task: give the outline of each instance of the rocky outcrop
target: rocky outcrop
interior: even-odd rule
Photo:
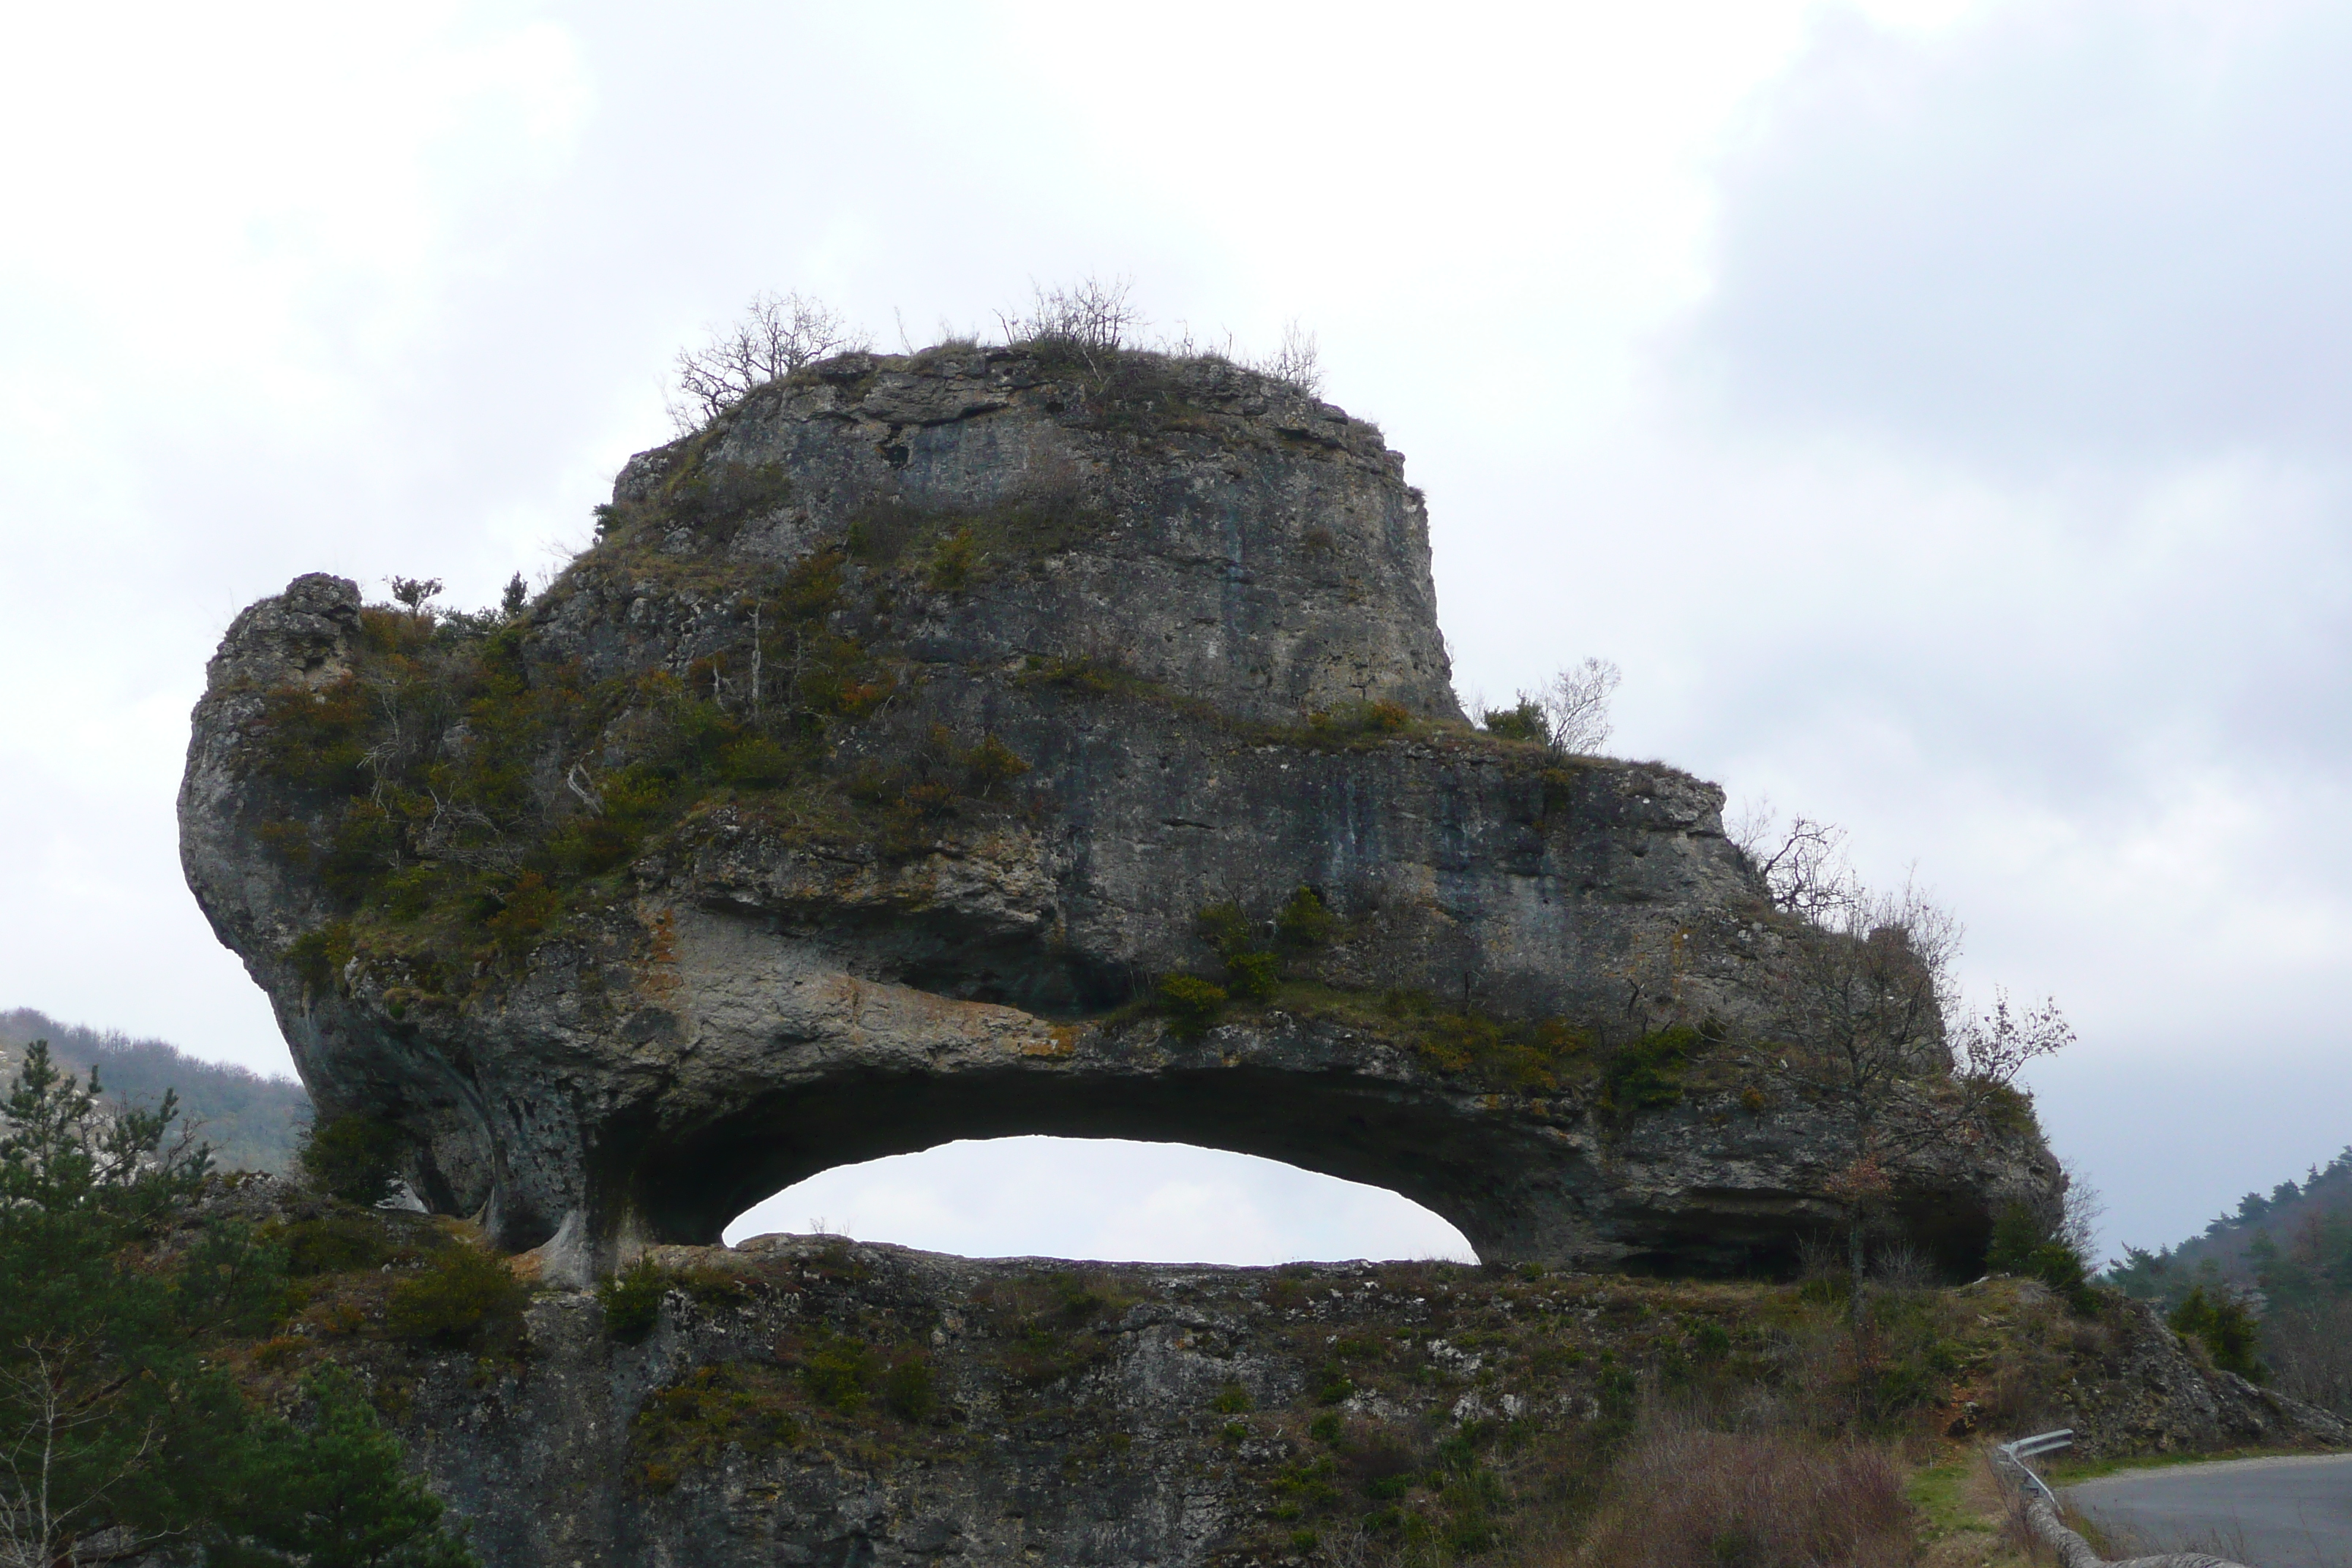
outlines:
[[[2074,1372],[2057,1391],[2053,1405],[2063,1424],[2077,1429],[2076,1453],[2090,1459],[2151,1453],[2197,1453],[2307,1444],[2352,1448],[2352,1422],[2231,1373],[2218,1370],[2167,1325],[2150,1303],[2105,1295],[2095,1362]]]
[[[209,669],[180,803],[186,875],[215,930],[266,989],[321,1111],[385,1117],[411,1133],[415,1190],[582,1279],[654,1243],[708,1243],[750,1203],[816,1170],[961,1138],[1037,1132],[1179,1141],[1254,1152],[1400,1191],[1455,1222],[1486,1257],[1674,1271],[1775,1268],[1841,1213],[1832,1184],[1855,1159],[1852,1118],[1795,1088],[1759,1045],[1776,958],[1808,933],[1776,912],[1720,827],[1721,792],[1664,765],[1558,755],[1463,723],[1435,619],[1423,502],[1375,428],[1229,364],[1025,349],[837,358],[761,391],[697,436],[629,462],[592,549],[520,613],[440,620],[362,605],[353,584],[310,575],[238,617]],[[2048,1195],[2057,1175],[2027,1118],[1969,1142],[1915,1140],[1891,1165],[1887,1213],[1953,1270],[1974,1269],[1997,1202]],[[1907,1093],[1924,1108],[1942,1091],[1932,1062]]]
[[[1423,1262],[1235,1268],[955,1258],[820,1236],[761,1237],[733,1248],[656,1247],[605,1291],[539,1290],[520,1323],[445,1344],[393,1335],[386,1302],[469,1241],[457,1223],[349,1210],[251,1180],[213,1200],[341,1271],[306,1274],[299,1314],[272,1340],[221,1353],[257,1397],[292,1402],[318,1363],[341,1364],[369,1389],[486,1562],[505,1568],[639,1564],[1055,1563],[1196,1565],[1349,1561],[1439,1543],[1463,1558],[1574,1539],[1612,1458],[1643,1418],[1715,1413],[1732,1430],[1839,1431],[1855,1422],[1920,1454],[2068,1424],[2088,1455],[2343,1444],[2345,1424],[2205,1368],[2160,1322],[2109,1296],[2080,1317],[2034,1284],[1999,1277],[1952,1290],[1879,1289],[1867,1367],[1858,1376],[1847,1303],[1813,1284],[1663,1280]]]

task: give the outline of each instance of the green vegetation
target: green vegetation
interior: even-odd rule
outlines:
[[[1539,703],[1530,697],[1522,696],[1513,709],[1486,710],[1481,716],[1482,724],[1488,733],[1501,739],[1529,743],[1548,745],[1550,738],[1550,721]]]
[[[642,1258],[599,1284],[596,1293],[607,1334],[625,1343],[637,1343],[646,1338],[658,1323],[661,1302],[667,1287],[667,1277],[648,1258]]]
[[[936,1426],[945,1415],[933,1363],[923,1348],[844,1332],[820,1321],[776,1342],[774,1361],[706,1365],[650,1396],[633,1423],[631,1436],[639,1483],[651,1490],[667,1490],[688,1469],[712,1465],[730,1447],[751,1453],[846,1437],[856,1451],[880,1454],[912,1429]]]
[[[2255,1365],[2284,1393],[2352,1416],[2352,1147],[2324,1166],[2313,1166],[2304,1179],[2280,1182],[2267,1195],[2248,1192],[2231,1213],[2216,1217],[2200,1237],[2151,1252],[2128,1246],[2104,1278],[2126,1294],[2151,1303],[2195,1326],[2181,1330],[2206,1345],[2215,1363],[2253,1377],[2245,1366]],[[2260,1318],[2252,1311],[2254,1289],[2262,1292]],[[2238,1346],[2251,1333],[2251,1355]]]
[[[683,1471],[713,1464],[731,1447],[754,1453],[768,1449],[798,1447],[805,1439],[805,1428],[793,1409],[793,1396],[781,1369],[753,1363],[698,1367],[679,1383],[651,1394],[631,1424],[632,1450],[638,1461],[637,1481],[648,1490],[662,1491],[675,1486]]]
[[[2090,1314],[2098,1310],[2098,1300],[2088,1285],[2088,1267],[2078,1250],[2047,1220],[2021,1205],[2009,1205],[1997,1215],[1986,1259],[1987,1270],[2038,1279],[2080,1313]]]
[[[1163,977],[1157,985],[1158,1001],[1180,1034],[1197,1034],[1214,1023],[1230,997],[1223,986],[1188,975],[1175,974]]]
[[[805,1395],[813,1404],[843,1415],[854,1415],[876,1404],[901,1421],[918,1424],[929,1420],[939,1409],[934,1371],[928,1354],[914,1346],[877,1347],[855,1335],[835,1332],[819,1325],[785,1356],[788,1364],[795,1363]]]
[[[182,1124],[195,1129],[212,1150],[215,1169],[268,1171],[284,1175],[294,1169],[297,1141],[310,1118],[310,1104],[300,1084],[289,1079],[266,1077],[236,1067],[200,1060],[159,1039],[131,1039],[119,1033],[61,1024],[31,1008],[0,1013],[0,1058],[12,1058],[34,1039],[46,1040],[59,1068],[80,1075],[102,1068],[108,1101],[118,1106],[154,1106],[167,1092],[175,1094]]]
[[[419,1274],[394,1286],[388,1303],[387,1328],[395,1335],[449,1346],[467,1345],[486,1349],[509,1347],[519,1338],[530,1292],[500,1258],[479,1247],[463,1244],[446,1248]]]
[[[399,1158],[406,1147],[406,1136],[395,1126],[381,1120],[360,1116],[346,1116],[312,1125],[306,1132],[299,1147],[297,1160],[303,1176],[314,1189],[349,1204],[372,1205],[389,1196],[394,1189]]]
[[[2217,1368],[2259,1382],[2268,1381],[2268,1373],[2254,1358],[2259,1324],[2246,1306],[2234,1299],[2210,1299],[2202,1287],[2194,1287],[2168,1317],[2168,1325],[2180,1334],[2201,1344]]]
[[[964,803],[1007,800],[1030,763],[993,733],[966,743],[936,729],[893,764],[834,771],[826,763],[841,734],[880,715],[909,678],[907,665],[880,648],[897,595],[958,591],[1049,553],[1105,522],[1059,480],[982,513],[870,512],[793,566],[749,576],[657,549],[681,529],[709,543],[786,502],[791,488],[777,470],[719,464],[698,437],[652,498],[603,510],[600,543],[568,574],[558,598],[649,578],[689,601],[710,601],[730,639],[683,668],[597,677],[551,651],[529,616],[436,618],[423,608],[363,610],[351,669],[323,687],[290,686],[268,695],[254,749],[257,770],[289,795],[286,815],[262,830],[270,852],[316,876],[345,910],[289,943],[284,959],[314,994],[337,991],[355,956],[372,966],[394,1016],[462,999],[564,933],[574,912],[617,890],[614,875],[650,842],[690,826],[699,809],[726,803],[757,813],[771,804],[801,832],[874,844],[894,858],[921,851]]]
[[[294,1418],[248,1400],[225,1363],[223,1345],[268,1335],[291,1307],[285,1251],[249,1226],[198,1216],[188,1205],[208,1180],[209,1152],[172,1136],[178,1106],[168,1093],[155,1109],[101,1118],[93,1087],[57,1069],[45,1043],[34,1043],[0,1108],[0,1452],[43,1454],[42,1467],[0,1466],[0,1517],[34,1532],[11,1543],[28,1563],[70,1562],[96,1536],[155,1552],[226,1563],[457,1568],[473,1557],[440,1523],[441,1507],[401,1465],[398,1447],[347,1380],[327,1372],[303,1380]]]
[[[1425,1068],[1443,1074],[1464,1077],[1495,1090],[1528,1094],[1549,1093],[1559,1089],[1569,1074],[1588,1069],[1597,1042],[1594,1034],[1559,1019],[1528,1020],[1500,1019],[1471,1010],[1453,1012],[1441,1009],[1426,993],[1399,988],[1384,994],[1380,1006],[1386,1018],[1407,1026],[1414,1051]]]
[[[379,1268],[401,1255],[383,1227],[366,1215],[346,1212],[333,1212],[315,1218],[271,1226],[265,1231],[265,1237],[285,1250],[289,1274],[296,1278]]]

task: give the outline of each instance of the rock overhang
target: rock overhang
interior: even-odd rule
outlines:
[[[416,1182],[439,1207],[485,1211],[509,1246],[571,1237],[589,1270],[650,1241],[705,1242],[766,1183],[985,1131],[1144,1135],[1239,1148],[1403,1191],[1456,1223],[1486,1256],[1672,1269],[1774,1267],[1822,1216],[1840,1139],[1817,1107],[1754,1108],[1759,1071],[1729,1043],[1759,1008],[1754,973],[1790,935],[1720,827],[1721,792],[1664,766],[1554,756],[1462,725],[1437,630],[1423,503],[1371,427],[1234,366],[1132,356],[1103,371],[1017,350],[838,359],[762,391],[695,437],[631,459],[593,546],[520,617],[462,625],[364,608],[352,584],[313,575],[240,616],[213,663],[182,795],[184,859],[207,915],[270,994],[309,1085],[329,1112],[384,1115],[415,1137]],[[2030,1139],[1917,1164],[1904,1201],[1952,1267],[1966,1268],[2000,1194],[2048,1187],[2047,1155]],[[1612,1100],[1612,1053],[1683,1031],[1673,1100],[1630,1109]],[[1171,973],[1226,993],[1198,1016],[1154,989]],[[1286,936],[1285,913],[1303,895],[1325,921],[1311,942]]]

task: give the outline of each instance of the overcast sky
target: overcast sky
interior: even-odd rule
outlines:
[[[1591,653],[1622,666],[1615,747],[1844,825],[1871,879],[1917,878],[1966,921],[1970,986],[2060,997],[2082,1041],[2034,1079],[2054,1143],[2105,1193],[2110,1242],[2166,1242],[2349,1142],[2352,631],[2352,11],[2323,5],[1738,2],[1469,8],[693,5],[37,7],[16,16],[0,67],[0,1000],[278,1071],[289,1065],[266,1007],[181,884],[172,804],[204,661],[235,611],[304,571],[440,575],[461,604],[561,563],[626,455],[667,437],[661,387],[669,355],[763,288],[815,293],[896,344],[990,324],[1038,282],[1126,274],[1154,322],[1267,349],[1294,316],[1319,335],[1329,397],[1381,425],[1428,495],[1442,613],[1463,691],[1501,697]],[[1231,1155],[1024,1140],[828,1173],[747,1221],[971,1251],[1230,1258],[1444,1252],[1460,1239],[1402,1201]]]

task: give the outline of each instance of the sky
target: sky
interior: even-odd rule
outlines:
[[[1743,1],[1508,8],[711,4],[43,7],[16,19],[0,69],[0,1005],[174,1040],[206,1057],[289,1070],[269,1012],[182,885],[172,805],[205,660],[235,612],[304,571],[440,576],[461,605],[561,567],[627,454],[665,439],[668,363],[761,289],[815,294],[894,346],[992,325],[1039,285],[1124,276],[1155,326],[1267,351],[1294,319],[1318,335],[1329,398],[1381,424],[1428,498],[1441,611],[1463,694],[1501,700],[1591,654],[1622,666],[1612,746],[1845,827],[1864,877],[1925,887],[1965,921],[1971,994],[2056,994],[2081,1037],[2032,1079],[2053,1144],[2105,1198],[2107,1244],[2167,1242],[2352,1142],[2352,1043],[2337,997],[2352,966],[2352,469],[2351,11],[2322,5]],[[740,1229],[830,1227],[952,1251],[1234,1260],[1458,1253],[1460,1237],[1401,1198],[1214,1152],[1019,1139],[828,1173],[755,1210]]]

